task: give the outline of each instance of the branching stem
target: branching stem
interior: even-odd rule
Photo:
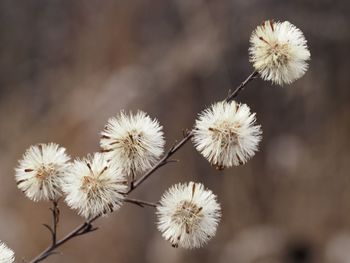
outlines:
[[[143,182],[158,169],[168,163],[168,159],[175,153],[191,139],[193,135],[193,130],[192,130],[188,132],[187,133],[182,140],[178,142],[166,152],[162,158],[146,173],[132,184],[134,186],[128,192],[128,194],[134,189],[140,185]],[[253,71],[238,87],[225,98],[225,99],[228,103],[238,96],[239,92],[243,90],[248,83],[257,77],[258,73],[257,71]]]
[[[130,203],[137,205],[141,207],[149,206],[150,207],[155,207],[155,209],[158,205],[155,203],[149,202],[142,200],[135,199],[129,198],[125,198],[124,201]]]
[[[157,163],[147,172],[140,178],[134,182],[133,187],[128,192],[128,194],[133,190],[136,188],[158,169],[163,166],[172,161],[169,161],[169,158],[176,152],[184,145],[188,142],[193,135],[193,132],[191,131],[187,133],[187,134],[183,139],[171,147]]]
[[[44,225],[50,232],[52,241],[50,246],[31,261],[28,263],[34,263],[42,261],[51,255],[59,253],[55,250],[57,248],[65,243],[69,240],[77,236],[81,235],[97,230],[97,228],[92,227],[92,222],[96,220],[98,217],[92,219],[87,222],[85,222],[79,226],[70,233],[58,241],[57,240],[57,231],[59,220],[60,215],[60,211],[58,206],[59,200],[52,200],[52,208],[49,209],[52,213],[52,226],[45,224]]]
[[[68,241],[78,236],[84,235],[94,231],[98,229],[98,228],[93,227],[92,223],[100,217],[100,215],[88,221],[83,223],[77,227],[71,232],[61,239],[57,241],[57,229],[59,214],[58,206],[58,202],[54,202],[51,210],[53,214],[53,227],[45,225],[50,231],[52,235],[52,244],[29,263],[37,263],[42,261],[51,255],[57,253],[56,249]],[[183,138],[178,142],[173,145],[164,155],[151,169],[138,179],[131,181],[130,188],[126,194],[129,194],[138,187],[156,171],[163,166],[172,161],[168,159],[173,155],[189,141],[192,137],[194,133],[193,130],[187,132]],[[239,92],[243,90],[249,82],[256,78],[259,72],[253,71],[238,87],[225,98],[228,103],[238,96]],[[157,207],[157,204],[136,199],[126,198],[125,200],[126,202],[135,204],[142,207],[146,206]]]

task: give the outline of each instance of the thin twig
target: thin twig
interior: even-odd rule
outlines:
[[[135,180],[135,169],[133,168],[131,168],[131,179],[129,188],[128,192],[130,192],[136,187],[134,186]]]
[[[142,200],[135,199],[129,198],[125,198],[124,201],[130,203],[137,205],[141,207],[147,206],[152,207],[156,207],[159,206],[155,203],[149,202]]]
[[[186,144],[186,142],[190,140],[190,139],[193,135],[193,131],[191,131],[187,133],[187,134],[182,140],[177,143],[167,151],[161,159],[146,173],[140,178],[134,182],[133,187],[134,185],[134,188],[129,190],[127,194],[129,194],[132,190],[136,188],[158,169],[163,166],[169,162],[168,159],[184,145]]]
[[[257,71],[253,71],[236,89],[231,93],[228,96],[225,100],[228,102],[232,101],[234,98],[238,96],[239,92],[243,90],[246,85],[251,81],[257,77],[258,73]]]
[[[77,227],[72,231],[60,240],[50,246],[31,261],[28,263],[35,263],[40,262],[45,259],[49,256],[53,254],[57,253],[56,249],[71,239],[75,237],[95,231],[96,230],[98,230],[92,226],[92,224],[95,220],[99,218],[101,216],[98,216],[88,221],[83,223]]]
[[[169,149],[159,161],[145,174],[140,178],[133,183],[133,188],[129,188],[131,189],[126,193],[128,194],[136,188],[158,169],[166,164],[167,164],[169,158],[183,146],[191,139],[194,133],[193,129],[192,131],[188,131],[184,138]],[[236,89],[225,98],[225,101],[229,102],[233,100],[234,98],[238,96],[239,92],[243,90],[246,85],[257,76],[258,72],[257,71],[253,71]]]
[[[59,200],[53,200],[53,206],[50,210],[52,211],[53,219],[53,230],[52,243],[55,244],[56,244],[57,240],[57,229],[59,221],[60,211],[58,205]]]
[[[55,243],[54,243],[41,253],[37,257],[28,263],[36,263],[40,262],[45,259],[51,255],[56,253],[56,249],[71,239],[76,237],[82,235],[98,230],[92,226],[92,223],[102,215],[100,215],[86,222],[83,223],[77,227],[75,229],[60,240],[55,239]],[[151,175],[157,170],[168,163],[174,161],[168,159],[174,154],[181,148],[192,138],[195,131],[191,130],[178,142],[174,144],[154,166],[140,178],[137,181],[133,180],[130,188],[127,194],[131,193],[135,189],[139,186]],[[258,73],[254,71],[231,93],[224,99],[229,102],[234,99],[244,88],[251,80],[255,79]],[[151,203],[145,201],[127,198],[126,202],[136,204],[140,206],[146,205],[155,207],[158,205]],[[54,231],[56,231],[57,223],[54,227]]]

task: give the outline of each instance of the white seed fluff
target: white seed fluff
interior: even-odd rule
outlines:
[[[113,211],[117,209],[122,205],[125,194],[127,190],[126,177],[119,167],[113,162],[109,162],[104,154],[96,153],[92,156],[89,156],[82,160],[75,160],[71,166],[64,179],[61,187],[66,195],[66,203],[73,209],[78,210],[78,213],[87,219],[92,219],[93,217]]]
[[[3,243],[0,240],[0,263],[10,263],[14,262],[15,259],[14,252]]]
[[[193,139],[196,149],[213,165],[218,169],[222,169],[226,167],[237,166],[246,163],[255,153],[258,149],[258,143],[260,142],[262,133],[260,125],[255,125],[256,120],[255,113],[251,114],[250,109],[246,104],[239,104],[234,101],[229,102],[223,101],[214,104],[209,108],[200,113],[199,118],[196,120]]]
[[[60,187],[60,182],[66,171],[69,166],[69,157],[65,152],[65,148],[61,147],[57,144],[53,143],[47,144],[38,144],[30,147],[25,153],[20,161],[18,166],[15,170],[15,177],[19,189],[23,191],[28,198],[34,201],[45,200],[53,200],[58,198],[61,192]]]
[[[158,223],[157,224],[159,231],[161,231],[164,238],[170,241],[173,247],[179,247],[191,249],[200,247],[207,243],[216,233],[217,227],[221,217],[221,209],[216,197],[210,190],[206,190],[201,183],[191,182],[187,184],[182,184],[180,183],[173,186],[165,192],[161,199],[160,204],[157,208]]]
[[[307,62],[310,58],[310,53],[307,46],[307,42],[301,30],[296,27],[288,21],[282,22],[274,22],[269,20],[262,23],[262,25],[258,26],[252,34],[250,40],[251,45],[249,49],[250,55],[250,60],[253,64],[254,68],[258,71],[263,80],[267,80],[280,85],[289,84],[300,78],[304,75],[308,68]]]
[[[139,110],[135,115],[131,113],[127,114],[122,112],[116,117],[109,119],[107,124],[102,132],[102,137],[100,143],[102,150],[110,160],[118,163],[129,176],[132,172],[136,173],[145,171],[150,168],[159,158],[163,154],[165,141],[164,142],[162,127],[156,119],[152,120],[147,114]]]

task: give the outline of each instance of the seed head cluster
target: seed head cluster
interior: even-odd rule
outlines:
[[[248,105],[227,99],[227,100],[215,103],[200,113],[190,134],[169,151],[161,160],[165,143],[163,129],[159,122],[142,111],[126,113],[122,111],[114,117],[109,119],[102,132],[100,142],[101,151],[71,162],[64,148],[54,143],[32,145],[26,150],[15,171],[15,179],[20,190],[32,201],[49,200],[57,203],[62,194],[67,205],[88,221],[118,209],[126,202],[133,202],[142,205],[152,203],[143,201],[139,203],[133,199],[127,199],[128,194],[153,172],[167,162],[169,157],[190,138],[198,152],[217,168],[222,169],[244,164],[255,155],[262,137],[262,128],[256,122],[256,115]],[[156,206],[157,226],[163,237],[175,247],[190,249],[202,247],[215,235],[221,218],[221,207],[212,191],[207,189],[200,183],[176,183],[165,192]],[[281,85],[291,83],[304,75],[308,67],[307,61],[311,58],[303,33],[289,22],[276,22],[269,20],[256,28],[251,35],[249,53],[255,71],[251,76],[259,73],[262,79]],[[14,252],[0,241],[0,263],[14,263]],[[137,182],[134,177],[145,171],[146,175]],[[239,87],[243,88],[250,78]]]

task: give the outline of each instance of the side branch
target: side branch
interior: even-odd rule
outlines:
[[[161,167],[168,163],[168,159],[184,145],[186,144],[186,142],[190,140],[193,135],[193,131],[191,131],[187,133],[187,134],[182,140],[177,143],[167,151],[163,157],[146,173],[140,178],[134,182],[133,187],[126,193],[128,194],[131,192],[143,182],[151,175],[157,170]]]
[[[187,134],[183,139],[170,148],[160,160],[145,174],[140,178],[132,183],[130,188],[127,194],[131,192],[143,182],[158,169],[168,163],[168,159],[183,146],[192,138],[193,134],[193,130],[192,130],[187,133]],[[248,83],[257,77],[258,73],[257,71],[253,71],[233,92],[228,95],[225,99],[228,102],[232,101],[245,87]]]
[[[59,200],[52,200],[52,208],[50,208],[50,210],[52,214],[52,226],[51,226],[47,224],[43,224],[43,226],[47,228],[49,231],[51,235],[52,243],[52,245],[55,245],[57,241],[57,227],[58,227],[60,211],[59,212],[58,204]]]
[[[56,234],[59,214],[57,203],[55,204],[52,210],[54,219],[53,227],[45,225],[50,231],[52,235],[52,244],[29,263],[37,263],[42,261],[51,255],[57,253],[56,249],[68,241],[74,238],[97,230],[97,228],[93,227],[92,223],[101,216],[97,216],[89,221],[83,223],[77,227],[71,232],[61,239],[57,240]],[[147,172],[141,177],[137,180],[133,180],[131,184],[130,188],[126,194],[130,193],[139,186],[147,179],[157,170],[172,161],[168,159],[177,152],[181,148],[192,138],[194,134],[194,130],[191,130],[178,142],[174,144],[154,166]],[[255,79],[258,74],[255,70],[254,72],[249,75],[233,92],[228,95],[225,99],[228,102],[234,99],[245,87],[251,80]],[[125,201],[131,203],[141,206],[141,207],[146,206],[157,207],[157,204],[144,201],[140,200],[127,198]]]
[[[141,207],[149,206],[150,207],[155,207],[159,206],[155,203],[145,201],[136,199],[129,198],[125,198],[124,201],[130,203],[137,205]]]

